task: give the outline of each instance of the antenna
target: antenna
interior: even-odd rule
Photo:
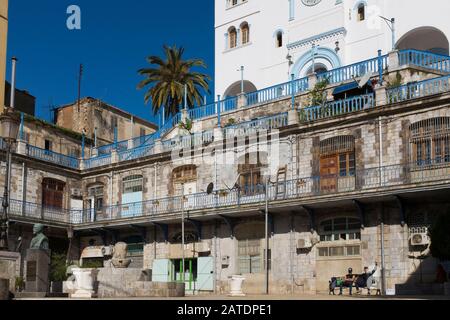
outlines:
[[[80,108],[81,90],[81,84],[83,72],[83,66],[81,63],[79,68],[78,85],[78,98],[77,102],[78,106],[78,112],[80,112]]]

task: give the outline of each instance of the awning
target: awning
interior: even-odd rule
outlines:
[[[342,85],[338,87],[333,91],[333,95],[335,95],[347,92],[353,90],[360,88],[358,82],[354,81],[353,82],[346,84]],[[368,85],[372,87],[372,83],[369,79],[368,81],[364,87]]]

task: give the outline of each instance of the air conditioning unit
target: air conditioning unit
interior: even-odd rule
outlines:
[[[105,246],[102,248],[102,252],[103,256],[113,256],[114,252],[114,247],[112,246]]]
[[[410,237],[410,242],[412,246],[419,246],[428,245],[430,244],[430,240],[427,233],[412,233]]]
[[[299,239],[297,245],[297,249],[308,249],[312,248],[313,245],[311,239]]]
[[[426,227],[412,227],[414,228],[410,228],[410,244],[413,246],[421,246],[428,245],[430,244],[430,240],[428,234],[428,228]]]

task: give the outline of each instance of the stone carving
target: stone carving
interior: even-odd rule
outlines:
[[[127,258],[127,250],[128,246],[126,243],[120,242],[115,245],[114,250],[113,256],[111,261],[112,265],[116,268],[128,268],[131,262],[131,259]]]
[[[44,235],[43,230],[44,232],[44,225],[40,224],[35,224],[33,228],[33,234],[34,236],[32,240],[31,239],[30,249],[36,249],[47,250],[49,249],[49,245],[48,238]]]

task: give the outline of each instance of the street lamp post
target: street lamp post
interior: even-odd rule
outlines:
[[[20,122],[17,115],[13,113],[13,108],[5,108],[4,113],[0,117],[0,121],[1,137],[3,140],[6,151],[6,168],[4,188],[4,192],[2,204],[3,209],[2,214],[0,221],[0,251],[9,251],[8,240],[8,224],[9,220],[8,216],[9,200],[9,193],[10,183],[9,174],[11,163],[11,147],[16,141],[19,129]]]
[[[392,50],[395,50],[396,48],[396,35],[395,37],[396,31],[396,22],[395,18],[388,19],[388,18],[382,16],[378,16],[385,21],[391,31],[392,43]]]
[[[184,196],[185,198],[184,191],[184,183],[181,184],[182,192],[181,204],[182,214],[182,233],[181,238],[182,236],[182,267],[181,269],[182,273],[181,277],[183,284],[185,281],[185,223],[184,204]]]
[[[265,294],[269,296],[269,242],[269,234],[268,236],[269,230],[269,189],[270,177],[268,176],[266,180],[265,193]]]

